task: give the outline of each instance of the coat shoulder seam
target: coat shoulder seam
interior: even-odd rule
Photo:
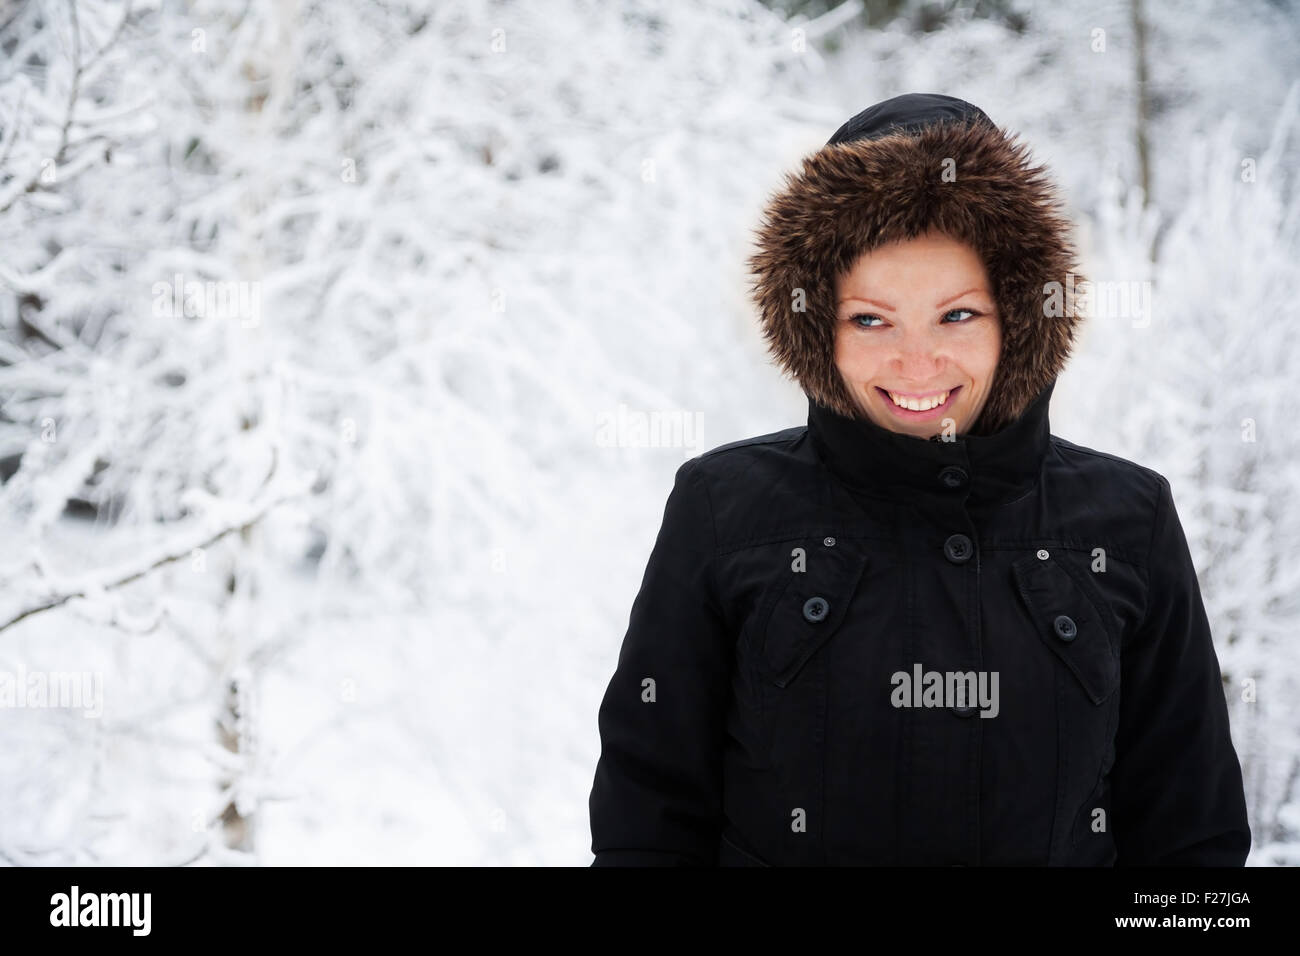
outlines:
[[[800,425],[774,432],[742,439],[720,445],[700,454],[697,458],[701,460],[712,457],[724,452],[761,444],[771,444],[783,442],[791,442],[800,438],[806,429],[806,425]]]
[[[1157,471],[1130,459],[1077,444],[1061,437],[1054,435],[1050,437],[1053,444],[1065,450],[1097,458],[1104,459],[1137,471],[1156,481],[1157,486],[1162,477]]]
[[[704,475],[698,465],[699,457],[688,462],[687,477],[697,483],[703,492],[705,504],[709,517],[709,528],[712,541],[710,548],[712,554],[716,554],[718,550],[718,538],[715,513],[713,507],[711,493]]]
[[[1158,482],[1156,504],[1155,510],[1151,525],[1151,533],[1148,548],[1146,573],[1146,604],[1143,609],[1142,620],[1144,624],[1151,602],[1151,587],[1152,563],[1157,536],[1163,512],[1166,506],[1166,500],[1172,500],[1172,490],[1167,478],[1156,472]]]
[[[705,571],[709,593],[709,599],[720,618],[724,618],[721,599],[721,592],[717,576],[717,560],[719,553],[719,541],[716,524],[716,518],[711,495],[705,475],[698,466],[698,458],[687,463],[686,478],[695,480],[703,491],[705,504],[709,518],[709,525],[712,541]]]

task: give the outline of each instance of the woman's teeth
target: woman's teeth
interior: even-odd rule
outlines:
[[[919,399],[907,397],[886,391],[890,398],[896,405],[915,411],[921,411],[928,410],[945,403],[951,391],[946,391],[937,395]]]

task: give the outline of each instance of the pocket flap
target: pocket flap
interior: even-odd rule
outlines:
[[[1093,704],[1100,704],[1118,687],[1120,676],[1120,660],[1104,615],[1089,595],[1084,584],[1076,579],[1077,572],[1050,555],[1045,559],[1030,555],[1013,561],[1012,570],[1017,588],[1034,623],[1038,635],[1066,665],[1079,681]]]
[[[806,571],[787,570],[785,582],[776,597],[764,629],[763,659],[775,683],[783,688],[795,677],[815,651],[836,632],[844,620],[866,563],[865,555],[852,551],[842,543],[827,548],[819,539],[803,546],[806,554]]]

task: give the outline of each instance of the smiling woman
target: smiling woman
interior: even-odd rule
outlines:
[[[973,104],[939,94],[907,94],[870,107],[846,123],[769,202],[752,261],[756,302],[770,351],[808,396],[808,423],[711,448],[680,467],[598,716],[602,750],[589,800],[595,865],[1242,865],[1251,843],[1240,766],[1231,740],[1222,680],[1192,561],[1168,480],[1150,468],[1051,435],[1048,406],[1079,321],[1073,308],[1046,307],[1045,290],[1068,287],[1075,270],[1070,228],[1042,166]]]
[[[964,434],[978,417],[990,393],[1001,349],[1001,327],[985,269],[975,249],[935,230],[914,239],[895,242],[862,255],[836,285],[837,311],[834,358],[850,394],[866,417],[885,428],[922,437]]]

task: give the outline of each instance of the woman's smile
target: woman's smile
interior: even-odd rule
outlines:
[[[944,414],[950,412],[953,399],[962,386],[957,386],[950,389],[920,394],[892,391],[877,386],[875,390],[888,410],[900,419],[911,421],[927,421],[938,418]]]

